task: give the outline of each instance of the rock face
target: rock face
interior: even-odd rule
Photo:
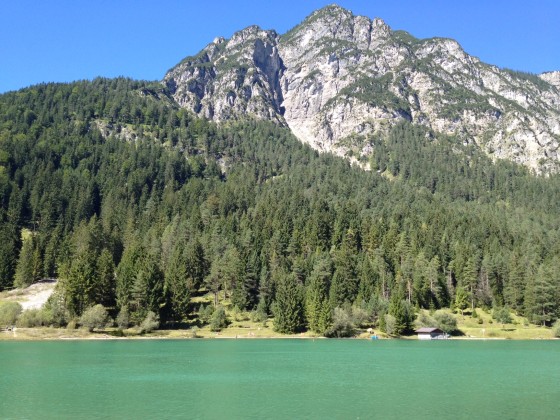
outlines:
[[[540,172],[558,171],[560,167],[558,149],[560,142],[560,72],[545,73],[539,76],[503,69],[483,63],[466,53],[455,40],[438,38],[420,40],[403,31],[393,31],[381,20],[358,16],[338,6],[328,6],[315,12],[283,36],[253,26],[236,33],[228,40],[217,38],[196,56],[187,58],[167,73],[163,81],[177,102],[197,114],[216,121],[250,117],[270,120],[288,126],[300,140],[319,150],[357,157],[367,157],[372,150],[372,139],[381,135],[402,119],[437,132],[456,136],[464,142],[477,145],[494,158],[510,159]]]

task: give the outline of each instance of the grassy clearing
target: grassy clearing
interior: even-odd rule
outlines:
[[[553,339],[553,334],[551,328],[530,324],[526,318],[511,313],[512,322],[503,325],[492,319],[492,313],[477,307],[476,312],[478,316],[474,319],[469,312],[465,311],[465,315],[456,314],[458,329],[463,335],[454,338],[499,339],[513,339],[517,340],[540,339]]]

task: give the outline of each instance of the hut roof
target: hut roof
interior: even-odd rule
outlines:
[[[414,332],[419,333],[434,333],[432,332],[439,333],[443,333],[443,331],[437,328],[435,328],[423,327],[418,329]]]

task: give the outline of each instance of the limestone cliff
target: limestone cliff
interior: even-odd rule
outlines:
[[[381,135],[398,122],[404,120],[427,127],[433,131],[456,136],[464,142],[477,145],[494,158],[510,159],[540,172],[557,171],[559,167],[560,119],[560,72],[535,75],[503,69],[484,63],[466,53],[456,41],[442,38],[418,39],[403,31],[393,31],[380,19],[353,15],[350,11],[333,5],[315,12],[285,35],[253,26],[236,33],[228,40],[219,37],[194,57],[189,57],[167,73],[163,80],[176,102],[202,116],[217,121],[250,117],[270,120],[287,125],[300,140],[319,150],[365,159],[372,150],[372,138]]]

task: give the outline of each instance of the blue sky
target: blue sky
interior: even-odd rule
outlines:
[[[232,33],[252,24],[283,33],[300,22],[314,10],[334,2],[317,0],[281,1],[229,0],[197,1],[161,0],[155,1],[135,0],[0,0],[0,93],[42,82],[63,82],[100,76],[111,77],[122,75],[137,79],[160,80],[166,71],[186,56],[195,54],[217,36],[230,37]],[[467,52],[491,64],[536,73],[560,69],[560,0],[399,0],[340,0],[336,3],[351,10],[356,14],[382,18],[394,29],[403,29],[420,38],[439,36],[457,39]]]

